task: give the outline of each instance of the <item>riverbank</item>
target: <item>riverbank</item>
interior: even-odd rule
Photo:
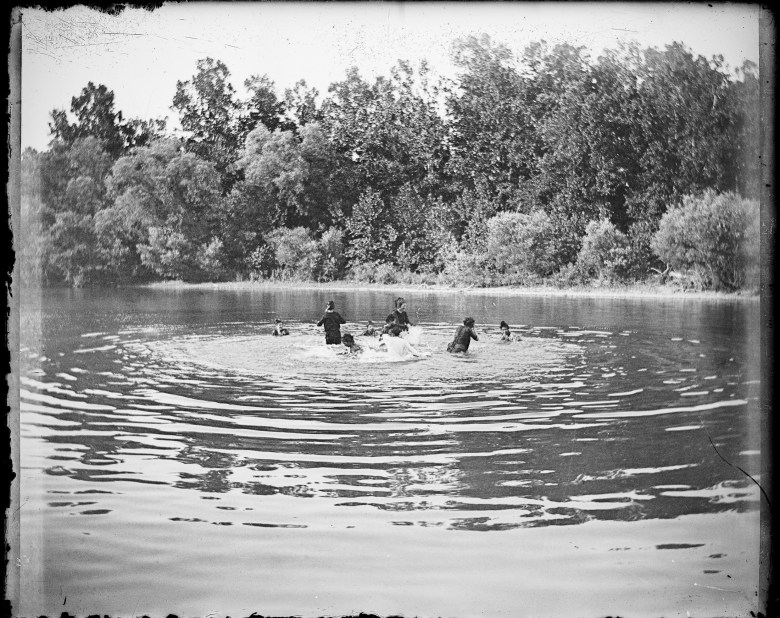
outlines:
[[[664,298],[759,301],[761,295],[756,291],[721,292],[711,291],[684,291],[678,287],[653,284],[637,284],[622,286],[582,286],[563,288],[547,286],[457,287],[448,286],[440,284],[389,284],[349,281],[317,282],[295,281],[253,281],[231,282],[191,283],[179,281],[165,281],[145,284],[136,287],[159,289],[211,289],[240,291],[286,289],[348,291],[357,290],[369,290],[395,292],[428,292],[483,295],[571,297],[624,298]]]

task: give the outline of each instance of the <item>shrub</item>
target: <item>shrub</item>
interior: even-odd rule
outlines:
[[[227,274],[226,270],[223,266],[223,242],[217,238],[212,238],[211,241],[203,245],[201,250],[197,256],[197,263],[205,279],[211,281],[225,280]]]
[[[158,227],[154,226],[149,228],[147,243],[139,244],[139,251],[142,264],[157,274],[165,278],[194,282],[222,279],[227,275],[222,263],[223,248],[222,241],[213,237],[207,242],[196,244],[190,243],[182,233],[168,226]]]
[[[504,212],[496,215],[487,221],[487,239],[486,258],[491,267],[498,275],[502,275],[502,282],[507,284],[518,283],[522,284],[537,283],[539,279],[552,275],[559,267],[555,254],[555,233],[550,218],[544,211],[538,210],[528,214]]]
[[[391,264],[381,263],[358,263],[352,265],[348,274],[348,278],[353,281],[359,282],[374,283],[393,284],[399,282],[398,277],[399,273],[397,268]]]
[[[282,228],[272,231],[265,236],[265,241],[272,251],[275,263],[278,268],[277,275],[283,279],[293,278],[307,280],[314,279],[317,260],[317,253],[318,243],[311,236],[309,231],[302,227],[292,229]]]
[[[757,201],[745,199],[731,192],[719,194],[709,190],[700,195],[685,197],[681,206],[672,208],[662,217],[659,228],[652,241],[652,248],[670,268],[687,273],[693,280],[699,280],[702,288],[720,288],[737,289],[745,285],[752,285],[758,269],[757,265],[759,260],[758,243],[759,207]]]
[[[495,279],[491,270],[491,266],[488,256],[483,252],[472,252],[464,250],[450,249],[446,254],[445,267],[440,276],[442,282],[450,285],[486,287],[493,284]]]
[[[582,275],[585,280],[594,279],[600,282],[612,283],[624,279],[627,274],[630,250],[627,237],[621,232],[607,219],[602,219],[598,221],[591,221],[586,227],[586,232],[576,262],[577,269]]]
[[[560,288],[565,288],[580,285],[584,283],[582,273],[574,263],[568,263],[563,266],[550,278],[550,282],[554,285]]]
[[[156,273],[164,278],[189,280],[192,269],[186,258],[186,240],[182,234],[166,226],[153,226],[148,229],[147,242],[138,244],[142,263]]]

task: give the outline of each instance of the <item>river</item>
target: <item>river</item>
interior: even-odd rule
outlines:
[[[626,299],[419,291],[404,293],[412,322],[421,327],[419,359],[396,363],[370,350],[376,340],[360,335],[369,319],[380,325],[393,306],[393,290],[223,290],[195,287],[24,291],[20,323],[20,604],[16,615],[204,616],[392,614],[410,616],[736,616],[759,610],[761,435],[759,302],[747,299]],[[353,359],[336,353],[315,325],[330,298],[369,353]],[[445,346],[466,316],[475,318],[478,337],[467,355],[449,355]],[[497,328],[504,319],[521,339],[503,344]],[[275,317],[284,320],[288,337],[270,336]]]

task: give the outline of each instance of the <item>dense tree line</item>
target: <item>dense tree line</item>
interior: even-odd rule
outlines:
[[[435,78],[424,62],[418,68],[400,60],[386,75],[369,82],[353,68],[323,96],[301,80],[279,97],[274,83],[264,74],[245,80],[246,99],[237,95],[227,66],[210,58],[199,61],[191,79],[179,82],[172,103],[183,130],[175,134],[161,121],[126,120],[114,107],[114,92],[90,82],[72,102],[70,111],[51,111],[49,150],[23,152],[22,223],[15,242],[25,278],[51,284],[118,284],[159,279],[208,280],[291,278],[324,281],[343,278],[385,282],[441,282],[480,285],[635,281],[676,272],[696,286],[735,289],[756,284],[759,174],[759,86],[756,66],[747,62],[732,76],[719,56],[708,60],[675,43],[662,50],[623,46],[591,60],[582,47],[533,43],[516,59],[506,47],[484,36],[464,38],[455,45],[456,79]]]

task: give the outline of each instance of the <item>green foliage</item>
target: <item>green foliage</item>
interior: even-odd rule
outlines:
[[[647,279],[652,269],[656,267],[659,261],[657,256],[652,249],[652,240],[658,229],[658,221],[654,219],[642,221],[637,221],[632,224],[627,235],[629,244],[628,251],[626,277],[633,280],[640,281]]]
[[[709,287],[753,286],[758,268],[755,227],[759,221],[739,195],[756,198],[760,190],[759,78],[755,67],[746,62],[734,79],[717,56],[707,61],[676,42],[662,50],[623,46],[591,59],[580,46],[531,43],[517,59],[506,47],[485,37],[467,37],[455,43],[453,59],[458,71],[453,80],[436,79],[425,64],[396,63],[388,75],[366,80],[353,68],[323,97],[300,80],[280,98],[268,75],[254,74],[246,81],[247,99],[237,97],[227,66],[215,59],[200,60],[191,79],[178,82],[173,102],[186,137],[169,140],[163,121],[123,120],[110,89],[90,83],[72,102],[70,112],[53,110],[49,150],[25,156],[23,256],[31,278],[76,285],[164,278],[199,280],[272,276],[326,281],[349,275],[361,281],[420,282],[437,276],[458,286],[641,280],[663,260]]]
[[[266,248],[258,250],[252,255],[256,263],[255,270],[268,272],[270,276],[281,279],[331,281],[343,275],[346,263],[344,252],[343,234],[340,230],[333,228],[326,230],[318,240],[310,231],[303,227],[276,229],[265,236]]]
[[[658,231],[652,240],[652,247],[661,259],[673,269],[689,273],[702,287],[718,289],[737,289],[745,284],[749,275],[755,276],[759,257],[757,240],[758,236],[759,207],[757,201],[744,199],[733,193],[718,194],[709,190],[695,196],[686,196],[681,206],[672,208],[662,217]]]
[[[213,164],[202,160],[194,154],[181,151],[177,142],[167,140],[152,143],[149,147],[136,149],[133,155],[122,158],[115,164],[108,184],[115,198],[111,220],[116,222],[125,221],[122,232],[139,253],[141,263],[162,277],[189,280],[204,280],[218,270],[214,263],[217,258],[214,237],[221,221],[220,213],[223,201],[220,195],[220,178]]]
[[[61,280],[76,287],[100,281],[101,265],[96,254],[94,228],[91,214],[81,214],[71,211],[65,211],[55,215],[55,220],[49,231],[52,249],[48,256],[48,263],[46,267],[47,276],[57,280]]]
[[[239,190],[252,192],[255,198],[264,204],[265,215],[273,226],[303,226],[311,229],[332,224],[336,214],[340,210],[339,201],[330,185],[333,166],[330,148],[318,123],[310,123],[301,129],[298,134],[285,130],[270,131],[264,126],[260,126],[249,133],[236,165],[244,173],[245,181]]]
[[[344,233],[340,230],[336,228],[329,228],[322,235],[317,244],[316,250],[315,273],[317,279],[321,281],[332,281],[341,277],[344,273],[346,265],[346,259],[344,243]]]
[[[501,207],[516,197],[523,182],[535,175],[537,145],[538,139],[533,128],[532,109],[528,104],[528,92],[508,49],[484,36],[478,37],[470,36],[455,42],[454,62],[461,71],[452,87],[447,89],[447,110],[452,120],[447,172],[453,179],[458,193],[466,189],[477,190],[478,185],[488,189],[486,197]]]
[[[239,148],[246,133],[247,124],[242,118],[242,106],[235,96],[235,91],[230,81],[230,72],[225,64],[210,57],[197,61],[197,72],[190,80],[177,82],[172,108],[178,111],[180,124],[185,132],[187,148],[201,159],[212,162],[219,173],[223,191],[228,192],[237,178],[232,168],[235,162]]]
[[[623,280],[628,272],[630,252],[629,241],[625,234],[619,231],[613,223],[606,219],[591,221],[586,227],[586,231],[576,263],[577,268],[585,280],[594,279],[600,283],[614,283]]]
[[[251,93],[248,101],[244,103],[244,115],[242,119],[242,134],[246,134],[255,128],[261,125],[272,131],[278,128],[291,129],[295,126],[283,120],[285,109],[284,102],[279,101],[276,95],[274,83],[267,75],[260,76],[254,75],[244,81],[244,86]]]
[[[317,101],[319,93],[315,88],[309,88],[305,80],[299,80],[292,89],[285,89],[285,109],[290,122],[296,127],[300,128],[312,122],[321,120],[321,113]]]
[[[441,274],[441,281],[447,284],[459,287],[484,287],[496,284],[496,279],[490,268],[491,264],[487,255],[482,252],[473,252],[451,246],[445,253],[445,267]]]
[[[112,278],[112,265],[98,249],[94,217],[111,205],[105,182],[106,175],[111,166],[111,158],[103,147],[103,142],[92,136],[76,138],[72,143],[57,142],[50,152],[35,157],[35,169],[29,180],[35,183],[35,195],[32,202],[36,210],[36,226],[45,241],[45,250],[38,252],[42,278],[47,281],[61,281],[77,286],[108,281]]]
[[[449,237],[449,210],[440,199],[424,198],[412,185],[408,184],[402,187],[390,203],[391,218],[389,223],[396,241],[392,249],[392,255],[387,257],[388,263],[398,266],[401,270],[411,272],[440,270],[440,248]]]
[[[384,200],[397,193],[399,188],[409,183],[419,188],[420,192],[427,195],[438,190],[445,154],[446,128],[438,110],[438,88],[429,82],[428,67],[423,63],[416,72],[408,63],[400,62],[391,71],[390,78],[379,77],[372,85],[364,80],[355,68],[349,70],[344,81],[331,85],[329,98],[323,104],[321,112],[321,124],[343,171],[337,177],[342,186],[339,192],[349,194],[355,202],[360,195],[368,191],[379,193]]]
[[[360,198],[347,222],[346,229],[349,239],[348,246],[346,252],[352,262],[362,264],[393,262],[393,248],[396,238],[396,233],[391,223],[392,215],[390,209],[386,208],[379,194],[368,189]]]
[[[266,235],[265,241],[273,253],[276,268],[274,274],[276,278],[285,279],[310,280],[314,278],[316,265],[317,242],[311,235],[309,231],[302,227],[292,229],[284,228],[277,229]]]
[[[255,248],[246,259],[246,267],[249,272],[250,280],[256,280],[271,277],[275,266],[274,250],[271,246],[264,244]]]
[[[487,221],[487,246],[486,256],[492,269],[499,275],[502,282],[512,284],[536,283],[542,278],[552,275],[558,268],[555,253],[555,231],[550,218],[545,212],[538,210],[529,214],[502,212]]]
[[[115,159],[132,147],[146,143],[154,136],[158,136],[164,130],[165,122],[161,120],[144,121],[136,119],[124,120],[122,113],[114,110],[114,93],[103,85],[96,86],[90,81],[80,95],[71,99],[70,117],[75,117],[75,123],[69,122],[69,116],[64,110],[52,110],[51,115],[50,130],[55,140],[59,140],[68,145],[73,144],[76,140],[91,137],[99,140],[104,150],[111,159]]]

